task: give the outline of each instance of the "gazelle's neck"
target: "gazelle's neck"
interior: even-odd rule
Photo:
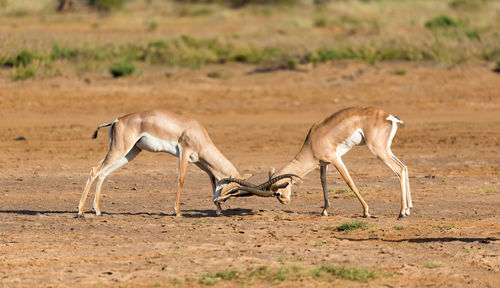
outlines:
[[[303,178],[311,172],[319,167],[319,162],[315,159],[310,150],[305,147],[303,147],[300,152],[296,155],[292,161],[291,161],[278,171],[275,174],[276,176],[290,173],[295,174]]]
[[[216,179],[218,181],[221,179],[230,177],[235,178],[241,178],[241,175],[231,162],[214,146],[206,151],[200,155],[200,163],[206,171],[211,173]]]

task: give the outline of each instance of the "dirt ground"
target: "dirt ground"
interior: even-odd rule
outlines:
[[[499,75],[491,71],[492,67],[480,64],[453,66],[426,64],[389,63],[370,65],[357,62],[337,62],[315,66],[305,66],[296,71],[253,73],[255,67],[233,64],[196,70],[147,71],[141,75],[120,79],[89,74],[78,77],[42,79],[13,82],[7,77],[0,77],[0,287],[72,287],[203,286],[196,279],[205,273],[236,269],[244,274],[258,267],[316,267],[324,264],[382,271],[384,275],[367,283],[336,279],[332,283],[320,278],[286,279],[281,282],[257,279],[249,284],[256,286],[297,287],[338,286],[355,287],[497,287],[500,282],[500,223],[497,215],[500,205],[500,104]],[[342,108],[359,105],[379,107],[401,118],[406,125],[399,129],[392,150],[409,168],[414,207],[409,217],[398,220],[400,198],[399,183],[393,173],[363,147],[353,149],[344,158],[354,180],[364,191],[371,211],[377,218],[364,219],[358,199],[336,192],[347,187],[336,171],[329,169],[328,181],[333,206],[328,217],[320,216],[323,199],[318,171],[308,175],[301,186],[294,188],[291,204],[284,206],[274,199],[256,197],[231,199],[224,204],[225,216],[216,217],[208,176],[193,165],[189,166],[181,206],[184,217],[178,219],[172,214],[177,175],[176,158],[163,154],[143,153],[135,160],[109,176],[103,187],[102,218],[91,212],[93,193],[88,197],[86,219],[75,219],[77,205],[90,168],[106,154],[108,142],[107,133],[101,133],[96,141],[90,137],[97,126],[129,112],[160,108],[195,118],[205,125],[216,145],[241,172],[254,174],[253,182],[263,180],[270,166],[281,167],[297,153],[311,124]],[[355,220],[367,222],[369,228],[348,233],[325,229]],[[234,280],[218,282],[222,286],[242,285]],[[218,78],[206,77],[215,68],[222,76]],[[405,69],[407,74],[395,73],[395,69]]]

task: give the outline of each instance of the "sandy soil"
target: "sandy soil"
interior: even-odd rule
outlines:
[[[309,268],[324,264],[378,270],[388,274],[368,283],[337,279],[333,282],[343,286],[426,287],[496,287],[500,281],[500,224],[497,214],[500,206],[500,104],[499,77],[487,65],[449,66],[397,63],[368,65],[351,61],[304,67],[299,71],[281,71],[254,74],[251,66],[230,65],[193,71],[147,71],[141,75],[116,80],[106,76],[89,74],[78,78],[43,79],[12,82],[7,76],[0,79],[0,287],[18,287],[167,286],[171,285],[200,286],[196,279],[204,273],[233,269],[245,272],[260,266]],[[112,174],[104,184],[102,204],[103,217],[96,217],[90,209],[93,194],[88,198],[86,219],[75,219],[77,205],[90,167],[105,155],[108,141],[106,133],[101,133],[96,141],[89,138],[96,126],[126,113],[154,108],[161,108],[195,118],[205,125],[215,143],[242,173],[253,173],[255,183],[264,178],[270,166],[279,168],[294,156],[300,147],[311,124],[341,108],[357,105],[380,107],[404,120],[406,125],[397,132],[392,151],[409,167],[414,204],[411,216],[398,221],[400,197],[398,181],[392,172],[363,147],[354,149],[343,158],[356,183],[363,188],[375,219],[363,219],[361,206],[356,198],[331,192],[333,206],[328,217],[320,217],[322,199],[319,172],[311,173],[300,187],[294,188],[291,205],[283,206],[273,198],[233,198],[224,204],[225,217],[216,217],[208,177],[195,166],[190,166],[182,197],[183,218],[174,218],[172,209],[176,186],[176,158],[163,154],[143,153],[136,160]],[[253,281],[254,286],[309,287],[334,285],[324,280],[310,277],[305,280],[286,280],[278,284],[263,280]],[[346,233],[324,229],[355,220],[368,222],[368,229]],[[328,184],[331,189],[348,188],[336,171],[329,169]],[[221,72],[222,78],[210,78],[205,75],[215,69]],[[408,70],[407,75],[396,75],[395,68]],[[237,281],[222,282],[223,286],[237,285]]]

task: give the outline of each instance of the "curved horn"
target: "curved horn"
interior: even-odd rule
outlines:
[[[297,178],[301,179],[301,177],[295,174],[284,174],[273,178],[268,181],[257,186],[255,188],[262,190],[266,190],[273,184],[277,182],[282,179],[287,178],[293,179],[293,177],[297,177]]]
[[[254,188],[257,186],[247,181],[239,179],[233,178],[229,177],[231,178],[224,178],[218,181],[217,184],[218,185],[223,184],[236,183],[245,187],[250,187]]]
[[[251,194],[262,197],[273,197],[275,196],[274,192],[267,190],[268,191],[258,189],[253,187],[246,187],[243,186],[236,188],[229,192],[232,193],[237,191],[240,190],[251,193]],[[239,195],[240,196],[248,196],[244,194],[246,194],[247,193]]]

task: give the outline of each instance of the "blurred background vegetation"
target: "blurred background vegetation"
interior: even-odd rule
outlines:
[[[455,64],[500,61],[500,1],[494,0],[236,0],[0,0],[0,75],[16,80],[37,77],[71,76],[86,73],[110,73],[117,77],[149,69],[198,69],[206,65],[224,65],[237,62],[280,69],[297,69],[300,65],[344,59],[354,59],[374,64],[380,61],[404,61]]]

